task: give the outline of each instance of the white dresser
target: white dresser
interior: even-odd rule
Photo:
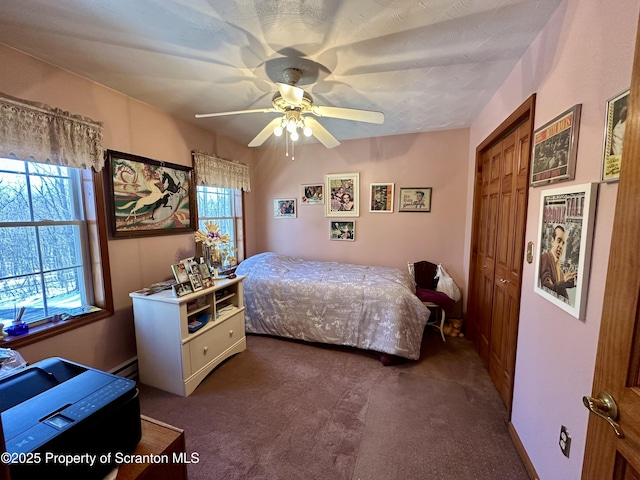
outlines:
[[[217,279],[214,286],[178,298],[169,290],[146,296],[138,293],[130,293],[133,303],[139,374],[142,383],[182,396],[189,396],[204,378],[219,364],[227,358],[246,349],[243,296],[243,275],[232,279]],[[193,333],[189,332],[188,324],[208,314],[211,318],[205,325]]]

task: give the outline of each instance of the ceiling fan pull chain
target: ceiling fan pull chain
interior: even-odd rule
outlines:
[[[288,130],[286,130],[285,137],[286,155],[287,158],[289,155],[289,134]]]

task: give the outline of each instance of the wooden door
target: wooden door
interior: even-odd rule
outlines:
[[[603,418],[590,414],[582,478],[591,480],[624,479],[640,479],[640,262],[640,252],[637,245],[640,238],[640,128],[640,27],[636,45],[620,179],[618,189],[601,325],[592,392],[586,394],[595,398],[602,392],[608,392],[617,403],[619,417],[618,422],[624,438],[617,438],[613,429]]]
[[[474,198],[474,213],[471,252],[467,330],[509,411],[511,406],[520,297],[521,278],[528,191],[529,153],[535,96],[531,96],[491,135],[477,148],[476,184]]]
[[[485,152],[482,157],[481,188],[480,212],[478,260],[476,266],[478,270],[478,300],[477,305],[479,328],[478,327],[479,337],[478,347],[480,355],[487,369],[489,368],[492,319],[491,321],[494,276],[495,268],[495,258],[496,234],[498,214],[498,201],[501,158],[502,152],[499,146]]]
[[[499,212],[496,243],[496,254],[495,275],[493,281],[492,318],[489,371],[491,377],[506,406],[510,409],[512,396],[519,312],[526,212],[528,194],[529,152],[531,123],[528,118],[501,142],[502,154],[501,180],[499,192]]]
[[[515,130],[493,148],[493,150],[500,150],[500,155],[496,155],[500,162],[501,168],[501,178],[498,186],[497,205],[498,212],[496,230],[496,261],[491,285],[492,291],[491,328],[489,370],[489,374],[498,391],[502,392],[502,385],[504,366],[503,362],[505,354],[504,350],[510,346],[504,344],[504,327],[508,320],[508,311],[504,309],[508,306],[506,287],[506,280],[508,268],[508,258],[509,242],[512,236],[510,232],[513,225],[510,208],[513,179],[513,160],[515,148]]]

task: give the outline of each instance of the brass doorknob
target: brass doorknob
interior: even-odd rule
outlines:
[[[620,425],[615,421],[618,417],[618,410],[616,402],[610,394],[606,392],[600,392],[597,398],[585,396],[583,398],[583,404],[593,413],[602,418],[610,424],[614,430],[615,433],[618,438],[624,438],[624,434],[621,429]]]

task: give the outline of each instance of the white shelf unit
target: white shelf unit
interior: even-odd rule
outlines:
[[[232,279],[217,279],[214,286],[180,297],[175,297],[170,289],[147,296],[130,292],[133,303],[139,375],[142,383],[182,396],[189,396],[204,378],[222,361],[246,349],[243,295],[243,275]],[[210,314],[212,318],[202,327],[193,333],[188,330],[189,322],[201,315]]]

